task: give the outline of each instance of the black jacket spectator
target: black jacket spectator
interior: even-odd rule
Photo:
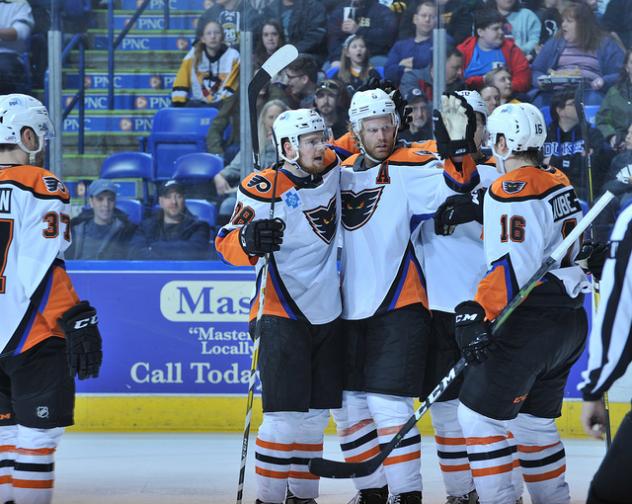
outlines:
[[[609,32],[615,32],[620,38],[626,49],[632,48],[632,0],[610,0],[601,21],[602,26]]]
[[[90,208],[84,210],[71,221],[72,243],[64,255],[69,259],[96,260],[125,259],[128,255],[129,245],[137,226],[130,221],[125,213],[118,209],[114,209],[114,217],[110,225],[97,225],[94,221],[94,210]]]
[[[155,260],[201,260],[210,258],[210,229],[207,223],[199,220],[186,209],[182,221],[177,224],[164,224],[163,215],[163,210],[159,210],[155,215],[143,221],[137,230],[130,244],[130,258],[134,259]]]
[[[363,37],[371,56],[386,56],[397,38],[398,21],[396,15],[387,7],[381,4],[376,0],[361,0],[355,12],[355,18],[358,28],[355,34]],[[343,17],[344,8],[350,6],[350,2],[343,2],[333,11],[328,20],[327,37],[328,61],[337,61],[341,53],[343,43],[350,34],[342,31]]]
[[[321,62],[324,57],[324,43],[326,39],[327,21],[323,4],[318,0],[294,0],[291,6],[284,5],[283,0],[273,0],[263,11],[262,19],[276,19],[280,21],[283,28],[286,42],[295,45],[299,53],[314,55]],[[289,15],[287,23],[283,21]]]

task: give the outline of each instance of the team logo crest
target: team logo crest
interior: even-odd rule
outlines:
[[[336,199],[334,195],[326,206],[320,206],[308,211],[303,211],[313,230],[318,236],[320,238],[328,244],[330,244],[336,233]]]
[[[52,193],[60,191],[58,192],[67,193],[66,189],[64,185],[60,180],[53,176],[44,176],[43,179],[45,185],[48,191]]]
[[[368,222],[376,209],[384,188],[384,186],[364,190],[358,193],[350,191],[341,191],[342,201],[342,222],[345,229],[350,230],[358,229]]]
[[[247,186],[250,188],[254,188],[258,191],[262,193],[268,192],[271,188],[271,182],[267,180],[264,176],[260,175],[255,175],[248,181]]]
[[[522,181],[502,181],[502,187],[503,191],[508,194],[515,194],[520,192],[523,190],[527,183]]]

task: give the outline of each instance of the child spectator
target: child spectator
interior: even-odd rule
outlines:
[[[496,86],[492,85],[487,85],[481,89],[480,93],[481,97],[486,104],[488,112],[488,117],[492,113],[494,109],[500,105],[500,91]]]
[[[452,49],[447,54],[445,66],[445,92],[453,92],[466,89],[466,85],[463,79],[463,55],[458,49]],[[431,63],[428,68],[422,71],[421,79],[417,79],[413,72],[406,72],[402,78],[400,86],[400,91],[403,95],[407,95],[412,89],[417,88],[421,89],[429,102],[433,100],[433,90],[432,86],[433,78],[433,67]]]
[[[500,93],[500,104],[510,103],[518,103],[521,101],[514,97],[512,82],[512,77],[507,68],[500,66],[485,74],[484,83],[487,86],[494,86]]]
[[[512,76],[513,87],[516,92],[526,92],[530,87],[531,71],[527,60],[522,52],[513,40],[504,37],[503,29],[504,19],[496,10],[484,9],[475,13],[475,21],[476,35],[465,40],[458,48],[464,54],[464,74],[467,85],[473,89],[479,89],[484,85],[483,76],[497,66],[506,66]]]
[[[340,57],[340,65],[338,71],[331,77],[337,79],[351,88],[355,91],[361,86],[370,78],[375,78],[380,79],[380,75],[369,63],[369,53],[363,37],[359,35],[351,35],[345,40]]]
[[[529,61],[533,58],[534,51],[540,39],[541,23],[537,15],[529,9],[521,7],[519,0],[494,0],[497,11],[506,19],[505,30],[505,36],[513,38],[516,44],[521,50]]]
[[[2,2],[0,9],[0,95],[16,93],[26,93],[30,90],[25,66],[21,58],[26,51],[31,33],[35,23],[29,3],[25,0],[16,0],[9,2]]]
[[[185,57],[176,76],[172,92],[172,106],[219,106],[222,101],[232,96],[237,91],[239,80],[239,54],[237,50],[228,47],[224,42],[224,35],[221,25],[215,21],[209,21],[204,28],[202,37]]]

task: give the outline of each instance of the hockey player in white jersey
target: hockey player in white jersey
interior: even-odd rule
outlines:
[[[520,467],[532,501],[537,504],[565,504],[571,501],[565,478],[565,453],[554,419],[560,416],[565,385],[571,366],[581,354],[586,336],[587,324],[581,292],[586,285],[585,275],[573,261],[579,249],[578,241],[557,267],[546,274],[541,283],[515,311],[491,342],[489,336],[489,324],[583,216],[575,193],[566,176],[558,170],[541,168],[541,149],[547,132],[541,111],[529,104],[506,104],[496,109],[489,118],[488,127],[494,154],[503,173],[488,189],[484,204],[484,245],[488,272],[478,285],[475,297],[456,306],[456,337],[458,344],[469,363],[461,390],[458,414],[466,441],[469,463],[481,504],[511,504],[520,498],[512,481],[513,471]],[[515,437],[519,462],[514,459],[510,431]]]
[[[482,237],[482,209],[484,192],[500,174],[497,170],[495,160],[482,152],[481,147],[487,136],[487,107],[477,91],[456,91],[457,95],[463,96],[476,114],[476,128],[474,139],[477,151],[470,155],[477,164],[480,182],[471,193],[451,196],[438,208],[433,220],[422,221],[420,239],[416,244],[419,254],[423,256],[423,265],[427,284],[429,308],[432,314],[432,332],[430,338],[422,398],[426,397],[456,363],[461,355],[454,334],[454,308],[461,300],[472,298],[475,294],[477,285],[487,270],[485,262]],[[431,407],[431,413],[440,468],[448,497],[447,504],[472,504],[478,502],[467,456],[465,441],[457,416],[458,398],[462,377],[454,382]]]
[[[353,97],[349,114],[354,136],[361,152],[344,160],[341,178],[343,244],[341,265],[343,309],[343,333],[347,341],[345,389],[342,408],[334,413],[343,455],[347,461],[364,461],[379,453],[379,443],[387,443],[413,413],[413,399],[421,392],[430,324],[424,275],[411,238],[421,221],[430,217],[450,193],[470,191],[479,181],[474,163],[455,164],[446,159],[444,171],[438,158],[425,151],[395,144],[400,120],[394,101],[381,89],[357,92]],[[417,429],[412,429],[379,469],[370,476],[354,479],[358,493],[354,499],[355,504],[384,504],[390,491],[392,504],[417,504],[421,502],[422,482],[420,472],[420,436]],[[460,96],[443,96],[442,118],[463,152],[473,152],[474,111]]]
[[[80,302],[65,269],[63,254],[70,244],[69,194],[63,183],[52,173],[42,168],[46,139],[53,133],[46,109],[38,100],[26,95],[13,94],[0,97],[0,355],[0,502],[22,504],[46,504],[51,502],[54,482],[54,455],[65,426],[72,425],[74,409],[74,376],[84,379],[97,376],[102,357],[96,312],[86,301]]]
[[[273,123],[273,133],[279,156],[283,161],[276,167],[253,173],[241,181],[235,210],[230,222],[221,229],[216,240],[217,252],[228,262],[235,265],[255,265],[257,284],[251,303],[250,328],[252,335],[258,308],[259,288],[265,253],[271,253],[262,320],[259,366],[262,385],[263,419],[256,441],[257,504],[280,503],[286,499],[286,489],[289,484],[288,504],[311,504],[318,495],[319,480],[307,470],[308,458],[322,456],[324,430],[328,421],[330,408],[339,408],[341,404],[344,348],[339,332],[339,316],[341,312],[340,282],[336,264],[338,228],[341,214],[339,186],[340,170],[338,157],[326,146],[327,138],[323,118],[314,110],[301,109],[283,112]],[[272,197],[276,200],[274,219],[268,219]]]

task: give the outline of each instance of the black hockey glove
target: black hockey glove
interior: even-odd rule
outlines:
[[[245,252],[249,255],[262,257],[267,254],[280,250],[280,246],[283,241],[283,235],[285,227],[285,223],[279,218],[267,219],[256,220],[242,227],[240,231],[240,242]]]
[[[485,321],[485,312],[481,305],[474,301],[465,301],[456,306],[455,311],[455,333],[456,341],[463,356],[469,364],[477,364],[481,363],[487,359],[487,353],[492,349],[489,331],[489,323]]]
[[[483,203],[486,190],[482,188],[471,193],[449,196],[438,208],[434,215],[435,233],[444,236],[451,235],[457,225],[473,221],[483,224]]]
[[[444,93],[441,98],[441,110],[433,110],[433,116],[434,132],[437,143],[437,150],[442,159],[476,152],[477,150],[474,140],[474,136],[476,129],[476,119],[475,112],[463,97],[453,93]]]
[[[68,310],[58,319],[66,337],[66,347],[69,369],[72,377],[76,375],[81,380],[92,377],[97,378],[102,361],[102,342],[98,327],[98,321],[96,311],[87,301],[82,301]]]
[[[602,274],[605,261],[608,257],[610,248],[609,245],[610,244],[590,241],[585,241],[582,246],[575,260],[576,264],[581,267],[586,274],[591,273],[597,281],[600,281]]]

